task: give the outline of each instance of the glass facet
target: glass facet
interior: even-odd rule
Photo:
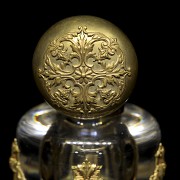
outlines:
[[[122,113],[116,113],[116,115],[108,117],[107,121],[103,122],[105,125],[100,121],[96,121],[89,123],[87,120],[85,126],[83,121],[73,121],[66,118],[46,103],[42,103],[31,109],[23,115],[18,124],[16,136],[20,150],[20,155],[21,165],[27,179],[28,180],[40,180],[40,174],[39,169],[40,165],[39,158],[39,151],[43,138],[47,135],[43,142],[43,146],[50,150],[52,147],[48,145],[47,136],[55,136],[55,129],[61,133],[55,139],[63,144],[63,151],[67,151],[74,156],[72,165],[80,164],[86,160],[86,157],[89,162],[98,164],[107,167],[107,162],[109,162],[111,158],[107,161],[107,155],[110,149],[114,149],[118,157],[121,159],[119,153],[121,148],[116,148],[119,142],[116,139],[123,139],[120,134],[116,134],[123,129],[127,133],[126,125],[137,146],[139,157],[137,168],[137,180],[148,179],[153,172],[155,162],[154,155],[158,147],[158,145],[161,140],[161,132],[157,121],[149,112],[138,106],[130,103],[126,103]],[[91,148],[91,151],[87,157],[84,152]],[[71,128],[66,132],[60,126]],[[115,121],[118,125],[117,128],[112,129],[111,124],[115,126]],[[64,137],[59,138],[64,134],[69,138],[63,140]],[[103,174],[109,174],[102,168],[101,170]],[[58,124],[57,128],[50,125],[55,123]],[[76,132],[75,139],[70,136]],[[111,138],[112,131],[117,131]],[[107,171],[114,171],[110,166]],[[126,149],[131,149],[131,147],[126,146]],[[117,141],[111,141],[114,137]],[[103,150],[98,150],[101,146]],[[58,158],[63,158],[59,154]],[[77,133],[75,128],[79,129]],[[70,175],[72,178],[72,169]],[[54,139],[53,143],[57,143]],[[72,156],[68,156],[68,160]],[[82,127],[87,126],[87,129]],[[71,169],[70,164],[68,169]],[[54,149],[60,148],[59,146]],[[65,123],[61,122],[65,120]],[[83,144],[84,150],[82,147]],[[108,120],[110,124],[108,124]],[[67,173],[63,173],[67,175]]]
[[[69,180],[73,179],[72,167],[83,163],[86,159],[93,164],[95,164],[102,167],[100,174],[104,180],[114,180],[125,179],[130,180],[134,178],[136,173],[137,161],[137,152],[136,145],[126,126],[115,117],[106,123],[102,123],[96,120],[87,122],[88,121],[71,121],[66,119],[59,121],[54,122],[43,140],[41,148],[40,159],[41,160],[40,164],[41,174],[43,179],[46,180],[54,179]]]

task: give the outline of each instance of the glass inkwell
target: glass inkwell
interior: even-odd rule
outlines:
[[[138,66],[136,54],[134,49],[128,37],[116,26],[110,22],[101,18],[92,16],[75,16],[61,20],[48,29],[40,39],[35,50],[33,58],[33,69],[35,81],[45,100],[45,102],[34,107],[24,114],[18,123],[16,136],[12,145],[12,152],[9,162],[11,168],[14,173],[14,180],[136,180],[156,180],[163,179],[165,173],[166,165],[164,158],[164,148],[161,143],[161,132],[157,121],[148,111],[136,105],[127,102],[129,97],[133,90],[137,78]]]

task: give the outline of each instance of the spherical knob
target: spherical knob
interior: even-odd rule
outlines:
[[[47,30],[38,43],[33,56],[33,68],[35,80],[40,91],[47,102],[53,107],[66,115],[74,118],[89,119],[98,118],[109,114],[115,111],[123,105],[129,97],[134,87],[137,75],[137,58],[133,47],[127,36],[117,27],[110,22],[101,18],[90,16],[74,16],[61,20]]]

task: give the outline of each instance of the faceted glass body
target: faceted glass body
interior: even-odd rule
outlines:
[[[116,113],[116,115],[108,117],[105,119],[91,122],[89,121],[75,121],[64,117],[45,102],[36,106],[24,114],[18,123],[16,136],[20,150],[20,161],[22,169],[25,174],[27,180],[40,180],[40,144],[42,144],[41,153],[42,160],[41,163],[41,168],[42,174],[46,173],[50,175],[52,172],[52,168],[46,160],[48,157],[45,152],[51,151],[55,152],[61,149],[61,153],[53,157],[58,160],[58,167],[53,169],[59,169],[55,176],[63,175],[61,176],[72,179],[73,173],[72,167],[83,162],[87,159],[92,164],[102,166],[100,171],[103,178],[107,175],[112,177],[116,170],[121,167],[125,167],[129,162],[130,172],[132,169],[132,161],[127,161],[129,159],[133,158],[134,143],[132,139],[134,139],[138,150],[139,158],[137,166],[137,180],[147,180],[153,172],[155,162],[154,155],[161,140],[161,134],[159,126],[155,118],[145,110],[138,106],[130,103],[126,103],[122,113]],[[123,157],[128,163],[123,165],[122,161]],[[122,152],[127,154],[127,156],[122,157]],[[72,163],[67,166],[69,159]],[[60,166],[63,166],[63,172],[60,167]],[[51,154],[52,153],[48,153],[50,158]],[[85,152],[89,152],[87,156]],[[128,151],[131,152],[128,156]],[[130,131],[131,136],[128,135]]]
[[[101,174],[96,178],[101,178],[105,180],[130,180],[134,178],[136,173],[137,161],[137,152],[136,145],[126,126],[117,120],[119,119],[114,116],[114,119],[110,118],[110,122],[107,117],[107,122],[103,123],[101,120],[87,121],[81,121],[77,120],[73,121],[65,119],[63,120],[54,122],[44,138],[41,148],[40,157],[40,166],[42,178],[45,180],[55,179],[53,180],[70,180],[77,176],[73,172],[72,167],[76,166],[83,163],[87,160],[92,164],[102,167],[99,174]],[[81,175],[83,174],[79,169],[79,174],[84,178],[90,179],[92,175]]]

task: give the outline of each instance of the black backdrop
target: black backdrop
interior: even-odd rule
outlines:
[[[156,117],[160,125],[162,133],[162,141],[166,150],[166,156],[167,168],[165,180],[178,180],[178,168],[177,170],[179,147],[178,117],[179,109],[179,93],[178,89],[179,79],[179,71],[178,66],[179,56],[178,54],[179,50],[178,29],[179,19],[177,6],[173,2],[169,3],[162,2],[145,2],[141,3],[126,1],[93,1],[88,0],[84,1],[77,0],[75,1],[52,1],[39,3],[17,2],[6,2],[1,5],[1,57],[0,70],[1,96],[0,155],[0,179],[11,180],[12,176],[8,162],[11,149],[11,143],[15,135],[16,127],[19,119],[29,109],[44,101],[36,86],[32,74],[32,58],[34,50],[38,41],[44,32],[52,25],[56,22],[64,18],[75,15],[95,15],[107,19],[122,29],[132,42],[137,54],[139,65],[139,73],[136,86],[128,101],[142,107],[147,110]]]

